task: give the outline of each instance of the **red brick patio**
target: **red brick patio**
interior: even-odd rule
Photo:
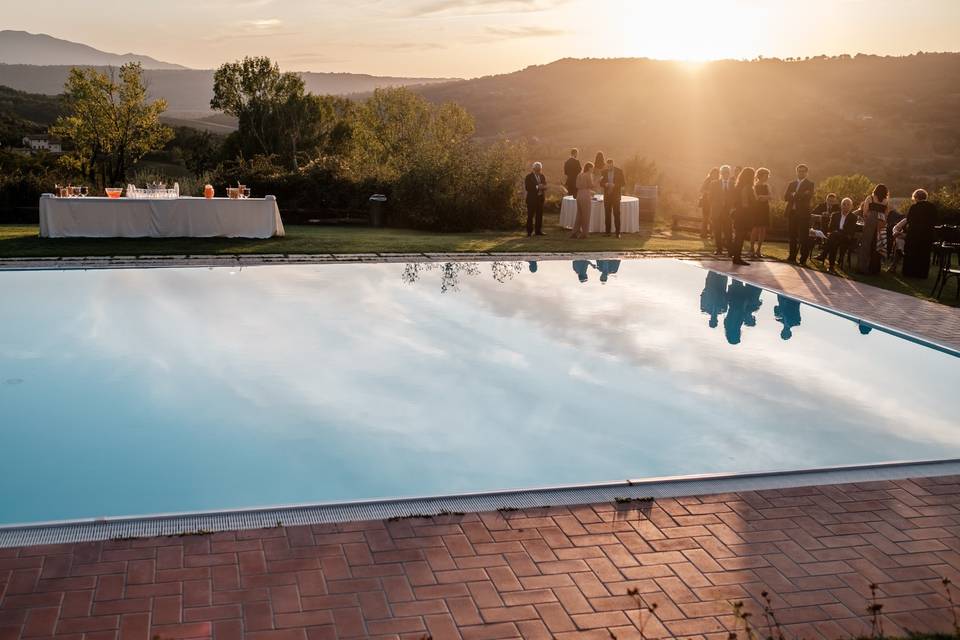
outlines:
[[[871,583],[878,584],[887,635],[908,630],[952,632],[953,619],[941,579],[960,579],[960,476],[708,496],[623,505],[612,504],[301,527],[0,550],[0,640],[47,637],[86,639],[202,638],[272,640],[369,637],[390,638],[611,638],[639,638],[640,614],[627,589],[636,589],[646,602],[657,604],[656,617],[644,616],[646,637],[726,638],[734,623],[732,601],[743,600],[765,634],[758,597],[767,589],[789,637],[837,638],[870,632],[865,611]]]

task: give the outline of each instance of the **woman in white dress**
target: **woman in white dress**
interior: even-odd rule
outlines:
[[[575,238],[584,239],[588,237],[589,232],[592,203],[592,199],[595,189],[595,180],[593,172],[594,165],[589,162],[585,164],[581,173],[577,178],[576,182],[577,192],[577,214],[570,238],[577,239]]]

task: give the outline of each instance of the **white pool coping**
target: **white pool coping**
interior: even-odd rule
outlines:
[[[591,504],[817,486],[960,475],[960,459],[904,461],[783,471],[692,475],[621,480],[612,482],[433,496],[274,506],[232,510],[160,514],[4,525],[0,525],[0,548],[152,537],[186,535],[292,526],[409,518],[427,518],[431,516]]]

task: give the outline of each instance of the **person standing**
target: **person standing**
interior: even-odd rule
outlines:
[[[576,181],[577,214],[570,239],[586,239],[589,233],[592,202],[595,186],[593,170],[593,163],[587,162]]]
[[[701,239],[706,240],[710,233],[710,191],[713,184],[719,180],[719,168],[713,167],[709,172],[702,183],[699,194],[699,205],[702,217],[701,222]]]
[[[595,157],[594,166],[595,170],[598,174],[603,171],[606,165],[605,155],[602,151],[598,151]]]
[[[858,272],[865,274],[874,274],[879,273],[881,269],[883,256],[886,250],[885,233],[886,218],[889,208],[888,201],[889,191],[885,184],[878,184],[870,195],[866,198],[861,206],[861,213],[864,225],[860,249],[858,255]]]
[[[542,163],[536,161],[532,166],[532,171],[525,177],[525,184],[527,215],[527,221],[526,225],[527,237],[531,237],[534,232],[539,236],[545,235],[542,230],[543,216],[547,181],[542,172]]]
[[[808,171],[807,165],[801,164],[796,167],[797,180],[790,183],[785,191],[784,198],[786,205],[785,213],[788,221],[789,251],[788,261],[796,264],[799,252],[800,264],[805,265],[808,259],[810,250],[810,206],[814,191],[814,183],[807,179]]]
[[[751,233],[755,216],[755,210],[757,202],[754,190],[755,170],[750,167],[744,167],[738,176],[735,187],[736,197],[733,216],[734,238],[730,251],[730,256],[734,265],[748,266],[750,264],[742,259],[742,250],[745,240]]]
[[[570,156],[564,164],[563,170],[565,178],[565,187],[568,194],[576,198],[577,194],[576,181],[582,170],[581,164],[578,158],[578,149],[574,148],[570,150]]]
[[[751,244],[750,255],[754,258],[762,258],[762,248],[770,222],[770,211],[771,191],[768,183],[770,172],[768,168],[759,168],[756,173],[756,183],[754,190],[757,200],[751,234]]]
[[[734,183],[729,165],[722,165],[719,171],[719,179],[710,188],[711,223],[716,249],[714,255],[720,256],[729,249],[731,242],[730,235],[730,213],[735,201],[734,194]]]
[[[625,185],[625,177],[623,172],[620,168],[616,167],[614,159],[607,159],[606,166],[600,178],[600,185],[603,190],[605,222],[605,236],[611,236],[611,217],[615,225],[617,239],[621,237],[621,198],[623,189]]]
[[[931,253],[932,247],[935,237],[934,227],[937,221],[937,213],[936,206],[928,200],[928,193],[923,189],[918,189],[911,195],[914,202],[907,212],[906,231],[904,250],[903,275],[907,277],[925,279],[929,276]]]

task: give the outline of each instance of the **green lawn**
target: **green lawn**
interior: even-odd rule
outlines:
[[[507,253],[630,251],[666,252],[699,252],[708,257],[713,249],[695,234],[682,232],[675,233],[664,227],[647,225],[638,234],[625,234],[622,239],[609,238],[597,233],[587,240],[570,240],[566,231],[557,226],[557,215],[552,215],[544,222],[548,236],[529,239],[521,232],[432,233],[395,229],[378,229],[355,226],[286,226],[287,237],[264,240],[215,239],[40,239],[37,225],[0,225],[0,259],[7,257],[141,256],[146,255],[327,254],[360,253],[501,252]],[[933,281],[917,282],[885,273],[877,276],[845,275],[850,278],[904,294],[927,299]],[[787,250],[785,243],[767,243],[765,253],[773,258],[786,258]],[[954,304],[952,286],[942,298],[945,303]],[[813,262],[811,268],[822,271],[825,267]]]

